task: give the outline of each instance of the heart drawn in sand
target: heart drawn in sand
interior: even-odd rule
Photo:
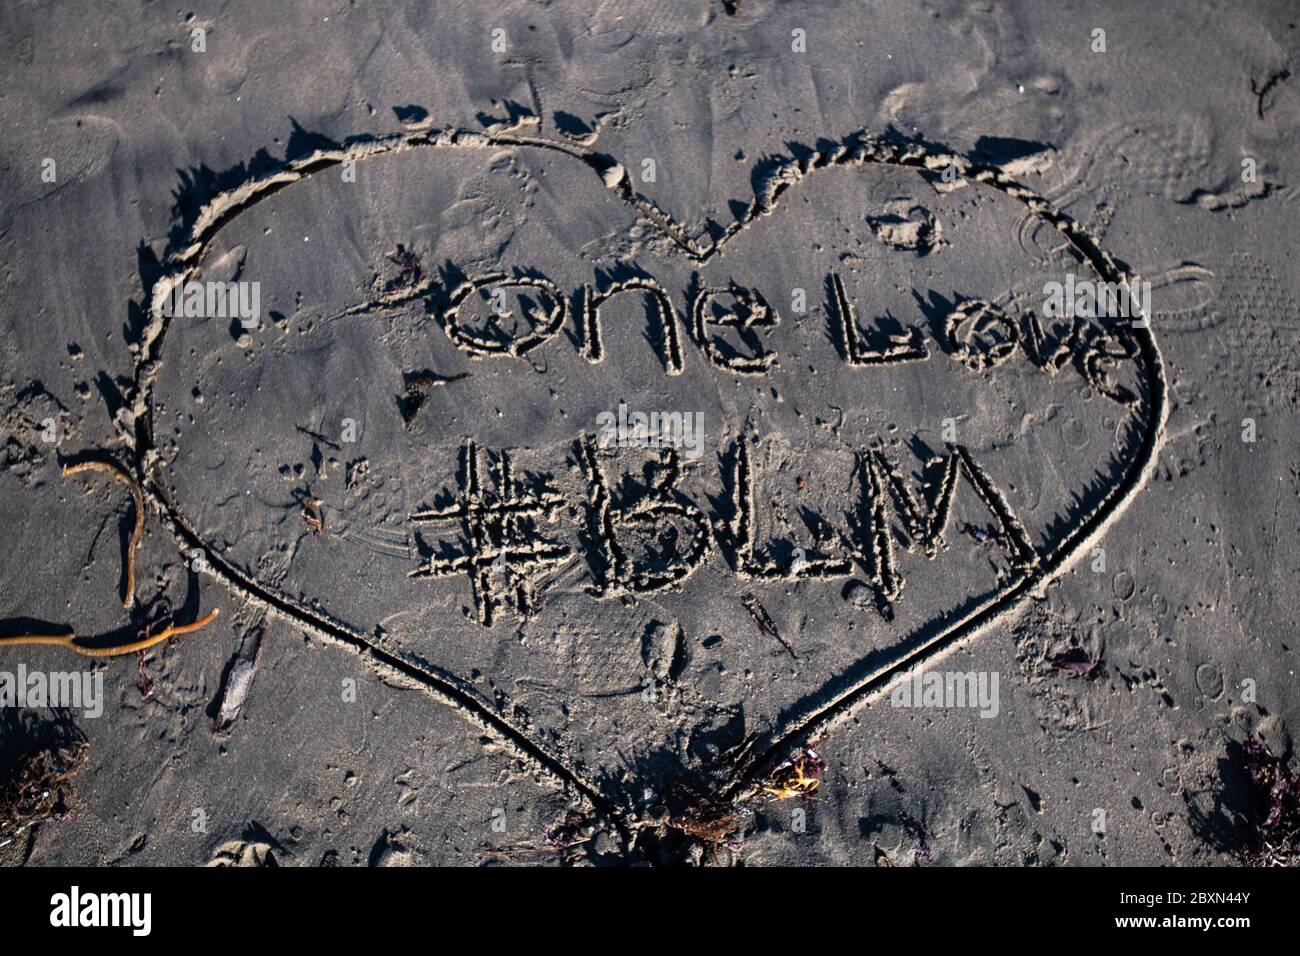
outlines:
[[[219,191],[176,226],[170,254],[145,284],[149,306],[132,411],[141,485],[183,546],[234,592],[359,655],[384,675],[449,703],[586,801],[626,818],[628,776],[607,766],[653,737],[663,707],[719,730],[748,708],[767,729],[755,757],[726,785],[733,796],[896,679],[991,626],[1088,550],[1144,484],[1159,447],[1167,405],[1162,365],[1152,330],[1123,323],[1045,323],[1032,313],[1041,278],[1068,268],[1117,285],[1134,279],[1072,220],[1005,174],[935,146],[863,134],[767,166],[732,224],[689,230],[637,191],[625,166],[586,147],[526,135],[423,128],[326,147]],[[258,281],[266,314],[256,328],[183,310],[184,291],[195,282]],[[989,254],[988,231],[1011,238],[1013,217],[1037,216],[1069,240],[1069,263],[1010,263]],[[699,414],[704,442],[659,450],[627,437],[628,411]],[[585,741],[571,740],[555,722],[582,724]],[[422,171],[433,183],[418,191],[406,183]]]

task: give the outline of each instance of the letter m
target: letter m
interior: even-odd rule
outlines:
[[[903,585],[895,567],[892,518],[897,518],[908,552],[920,546],[931,560],[948,545],[943,535],[950,521],[959,478],[964,478],[994,518],[1010,548],[1012,568],[1023,573],[1037,564],[1039,559],[1026,531],[986,472],[964,447],[954,445],[946,458],[936,457],[926,464],[918,494],[912,493],[898,467],[878,450],[871,450],[858,457],[864,493],[857,513],[862,546],[856,556],[870,576],[882,611],[898,599]]]
[[[115,894],[104,893],[102,897],[101,925],[111,927],[125,926],[130,925],[132,910],[130,897],[127,893]]]
[[[236,315],[239,310],[241,300],[239,284],[235,282],[223,283],[214,281],[207,284],[206,293],[206,304],[208,317],[224,318]]]

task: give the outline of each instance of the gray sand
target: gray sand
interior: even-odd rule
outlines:
[[[1100,4],[1068,12],[1032,3],[460,3],[229,4],[184,14],[25,3],[1,11],[0,252],[0,438],[6,549],[0,559],[0,671],[102,673],[103,711],[0,708],[0,774],[37,742],[89,740],[60,810],[0,840],[4,864],[416,864],[689,862],[767,864],[1233,865],[1265,854],[1241,745],[1255,740],[1288,768],[1296,710],[1294,645],[1300,371],[1297,268],[1297,15],[1287,2]],[[1051,316],[1046,289],[1065,280],[1150,288],[1145,318]],[[215,610],[216,621],[136,654],[98,658],[3,639],[74,632],[86,646],[123,645]],[[118,462],[139,485],[146,511],[130,608],[122,605],[134,506],[124,482],[59,469],[90,457]],[[620,407],[699,425],[660,448],[617,439]],[[201,294],[218,286],[251,294],[243,315]],[[925,674],[963,677],[929,698]]]

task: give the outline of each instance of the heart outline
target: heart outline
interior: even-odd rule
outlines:
[[[683,225],[633,190],[627,170],[611,157],[584,146],[510,132],[484,132],[425,124],[400,133],[354,138],[334,147],[320,148],[211,197],[169,246],[156,276],[141,278],[149,313],[141,336],[132,391],[119,423],[132,447],[136,476],[145,497],[180,544],[203,552],[212,571],[228,589],[333,643],[349,647],[382,676],[419,688],[513,748],[516,754],[624,830],[629,820],[590,780],[542,747],[524,730],[479,699],[474,689],[453,673],[411,655],[390,650],[356,626],[304,606],[239,569],[204,542],[154,474],[161,458],[153,442],[153,385],[162,361],[162,347],[171,318],[165,304],[174,286],[190,279],[212,240],[229,221],[281,189],[342,163],[420,148],[533,148],[556,151],[583,162],[695,263],[706,263],[751,223],[774,212],[783,194],[818,170],[848,163],[895,165],[926,173],[952,166],[961,178],[992,187],[1027,206],[1029,213],[1059,228],[1069,243],[1106,282],[1138,281],[1069,216],[997,169],[917,139],[881,138],[860,130],[834,146],[778,166],[740,216],[704,243],[692,238]],[[725,799],[739,800],[756,792],[763,773],[796,748],[830,731],[862,704],[881,695],[901,673],[951,653],[1018,609],[1021,602],[1063,573],[1128,507],[1148,481],[1163,442],[1168,406],[1163,362],[1150,325],[1133,330],[1144,391],[1137,398],[1141,441],[1120,476],[1056,547],[1007,587],[964,611],[891,663],[850,681],[828,701],[788,718],[760,756],[721,793]],[[852,665],[822,684],[827,688],[854,670]]]

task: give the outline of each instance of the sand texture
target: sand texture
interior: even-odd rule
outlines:
[[[0,527],[0,704],[6,674],[72,672],[102,687],[101,708],[0,705],[0,817],[0,863],[16,864],[424,865],[554,864],[1212,865],[1293,861],[1300,850],[1300,781],[1293,752],[1300,510],[1300,332],[1297,11],[1291,3],[740,2],[231,2],[175,11],[125,4],[7,3],[0,12],[0,316]],[[1136,290],[1141,315],[1090,314],[1073,293],[1078,288]],[[1068,285],[1069,314],[1051,304],[1052,284]]]

